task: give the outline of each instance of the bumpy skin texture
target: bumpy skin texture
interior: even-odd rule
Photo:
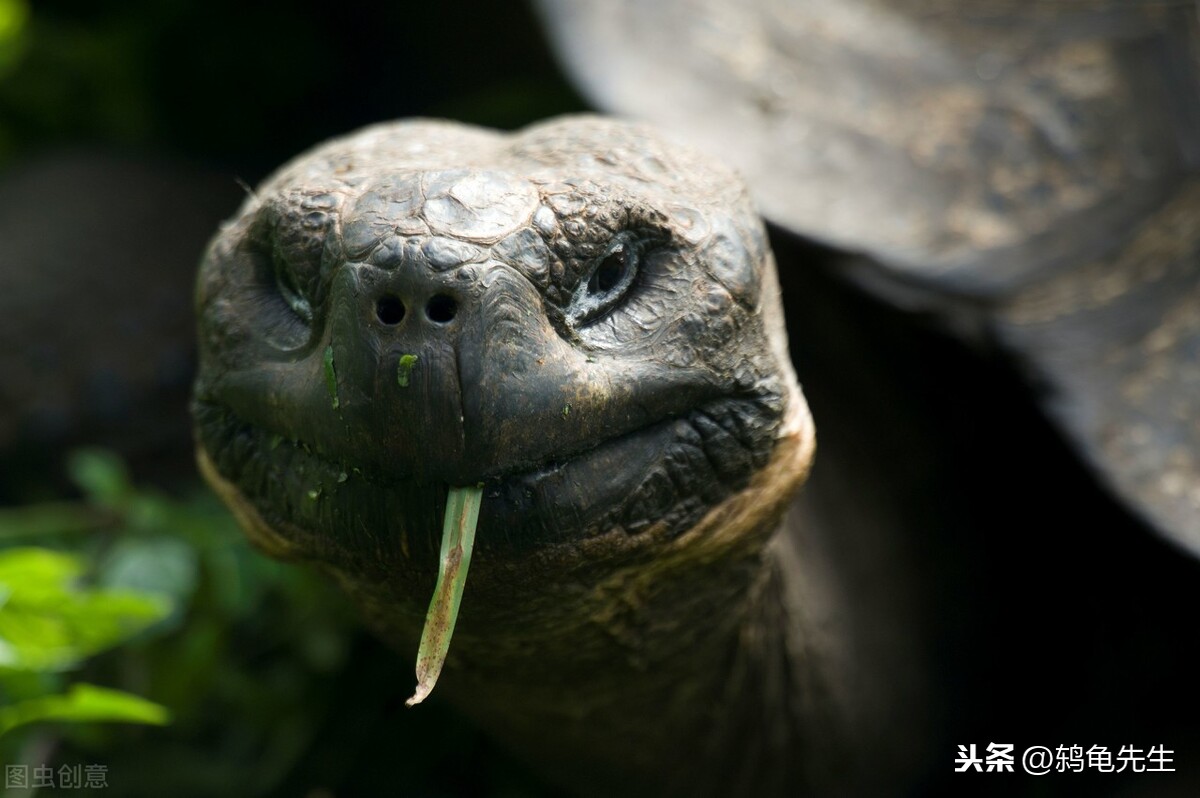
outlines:
[[[438,533],[448,485],[484,484],[476,554],[442,690],[557,779],[598,792],[706,788],[789,789],[814,778],[809,765],[839,737],[826,723],[816,736],[810,660],[798,656],[780,563],[765,552],[788,501],[805,476],[814,449],[811,425],[788,359],[772,259],[743,186],[725,169],[635,126],[585,116],[554,121],[510,135],[422,120],[377,126],[318,147],[272,176],[216,236],[202,264],[197,296],[201,359],[193,406],[202,468],[257,542],[272,554],[323,564],[358,599],[371,623],[408,656],[414,649],[433,581]],[[698,747],[768,763],[747,773],[718,761],[688,770]]]
[[[619,528],[631,534],[660,523],[682,532],[763,466],[773,447],[788,390],[758,314],[765,237],[740,188],[727,174],[609,121],[581,120],[531,129],[515,139],[453,125],[419,122],[377,127],[321,147],[273,176],[214,241],[202,268],[198,295],[202,357],[195,402],[201,442],[223,476],[236,483],[274,527],[291,524],[333,539],[349,551],[407,559],[435,548],[444,485],[486,484],[480,545],[523,546],[576,540]],[[454,304],[454,319],[435,322],[437,302]]]

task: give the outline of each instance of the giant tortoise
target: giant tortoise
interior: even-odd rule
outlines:
[[[913,364],[866,358],[845,308],[863,300],[819,275],[797,276],[812,248],[779,236],[793,356],[818,397],[832,372],[856,390],[825,395],[815,416],[822,443],[808,488],[815,429],[793,374],[768,238],[736,176],[683,144],[636,125],[583,117],[550,122],[509,135],[440,122],[381,124],[315,148],[266,180],[216,236],[204,260],[198,290],[201,360],[193,406],[202,470],[264,551],[326,568],[361,605],[371,625],[409,659],[438,615],[439,530],[466,490],[481,488],[477,541],[463,606],[437,690],[557,783],[584,794],[907,794],[928,786],[959,744],[1047,732],[1008,725],[1016,715],[1044,724],[1051,714],[954,715],[984,657],[1033,662],[1049,680],[1075,671],[1058,660],[1088,617],[960,655],[961,613],[1004,631],[998,605],[1023,614],[1056,597],[1102,613],[1126,605],[1113,564],[1148,562],[1175,588],[1140,595],[1161,601],[1166,621],[1119,650],[1156,662],[1143,673],[1172,672],[1161,632],[1186,622],[1196,568],[1133,539],[1113,552],[1097,518],[1133,528],[1089,481],[1066,471],[1047,487],[1037,464],[968,453],[1005,479],[986,512],[1001,516],[1024,495],[1064,498],[1065,506],[1007,532],[1000,576],[971,582],[998,549],[969,539],[998,528],[955,506],[961,477],[926,462],[968,448],[931,426],[917,399],[896,388]],[[993,6],[986,20],[893,8],[881,24],[858,6],[764,5],[763,14],[671,15],[661,3],[619,8],[659,15],[628,27],[572,22],[566,4],[546,5],[565,52],[609,65],[576,67],[590,81],[633,77],[656,92],[637,112],[710,146],[743,169],[769,217],[810,238],[867,256],[825,259],[855,281],[908,308],[934,308],[957,329],[995,336],[1039,373],[1058,419],[1109,482],[1178,544],[1194,540],[1194,360],[1187,309],[1197,286],[1185,150],[1167,148],[1190,112],[1161,112],[1154,68],[1177,75],[1173,50],[1132,46],[1141,30],[1086,23],[1133,16],[1168,41],[1194,41],[1171,7],[1078,9],[1029,43],[1018,8]],[[1036,428],[1036,418],[1011,402],[1021,392],[949,360],[1005,402],[979,407],[999,429]],[[688,33],[713,50],[698,61],[730,76],[673,73],[671,61],[691,51],[653,38]],[[824,371],[811,369],[812,340],[828,335],[846,357]],[[748,95],[795,52],[813,59]],[[781,149],[759,128],[720,128],[746,119],[770,119]],[[1125,97],[1149,104],[1141,115],[1120,112]],[[1116,703],[1085,717],[1131,717]],[[1057,90],[1081,93],[1053,115]],[[1056,533],[1055,555],[1029,549]],[[1094,354],[1115,335],[1131,346]],[[1010,591],[991,601],[975,596],[999,585]],[[1061,594],[1032,591],[1042,581],[1063,585]],[[951,530],[921,539],[922,526]],[[713,102],[726,89],[740,102]]]
[[[381,125],[329,142],[289,163],[256,190],[210,244],[199,278],[200,364],[193,405],[201,468],[258,545],[272,555],[320,564],[355,598],[376,630],[410,658],[430,625],[447,624],[428,597],[441,588],[439,528],[463,490],[479,486],[478,544],[440,692],[556,782],[584,793],[867,794],[906,789],[928,777],[930,746],[941,740],[926,653],[921,592],[888,497],[876,492],[893,408],[854,406],[832,428],[858,426],[878,437],[865,459],[854,444],[836,444],[819,488],[793,500],[814,458],[814,428],[790,364],[773,258],[746,192],[732,173],[685,147],[628,123],[576,116],[506,135],[448,123],[414,121]],[[919,468],[920,443],[893,435],[894,469]],[[449,567],[472,556],[459,545]]]
[[[256,191],[210,245],[199,278],[200,368],[193,404],[202,470],[257,543],[272,555],[318,562],[349,590],[384,637],[412,657],[434,587],[441,518],[456,488],[482,485],[478,544],[443,688],[461,707],[560,781],[600,795],[620,789],[782,792],[847,778],[847,763],[894,733],[905,703],[920,691],[883,689],[917,679],[906,642],[903,600],[875,608],[899,633],[858,645],[831,579],[808,573],[828,567],[817,551],[799,552],[804,535],[780,531],[794,493],[808,473],[814,450],[813,425],[791,368],[770,249],[745,191],[729,171],[637,127],[587,116],[546,123],[510,136],[449,123],[407,122],[376,126],[321,146],[284,167]],[[877,772],[893,778],[909,754],[881,750]]]

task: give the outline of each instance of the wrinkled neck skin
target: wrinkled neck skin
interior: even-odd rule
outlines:
[[[694,529],[676,539],[596,542],[597,551],[566,558],[550,550],[537,565],[523,564],[519,573],[473,573],[439,692],[554,783],[583,794],[790,794],[834,781],[845,759],[845,712],[826,685],[825,654],[807,633],[802,591],[803,570],[782,522],[793,495],[807,475],[815,447],[809,413],[797,393],[772,459],[747,488],[712,510]],[[403,589],[333,572],[366,612],[371,626],[406,655],[415,650],[421,618],[396,615]],[[487,594],[509,588],[522,593],[532,585],[537,595],[514,597],[511,613]],[[471,608],[487,603],[486,618]]]

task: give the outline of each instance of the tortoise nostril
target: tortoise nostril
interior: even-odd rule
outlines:
[[[425,311],[428,318],[435,323],[444,324],[449,322],[454,319],[457,309],[457,305],[454,299],[445,295],[436,295],[429,300],[426,306]]]
[[[404,318],[406,311],[404,304],[399,298],[392,296],[384,296],[379,299],[376,306],[376,314],[379,321],[385,325],[392,326],[400,323]]]

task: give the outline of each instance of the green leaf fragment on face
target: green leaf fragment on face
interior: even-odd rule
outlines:
[[[335,409],[339,408],[340,403],[338,395],[336,374],[334,363],[334,354],[332,344],[325,349],[323,360],[324,364],[324,373],[326,385],[332,401],[332,407]]]
[[[430,694],[439,676],[446,657],[457,617],[468,571],[482,497],[482,486],[450,488],[445,512],[438,578],[428,610],[418,652],[416,667],[417,685],[415,693],[406,703],[409,707],[421,702]]]
[[[418,360],[417,355],[405,354],[399,358],[397,369],[397,382],[400,387],[408,387],[410,383],[411,372]]]

